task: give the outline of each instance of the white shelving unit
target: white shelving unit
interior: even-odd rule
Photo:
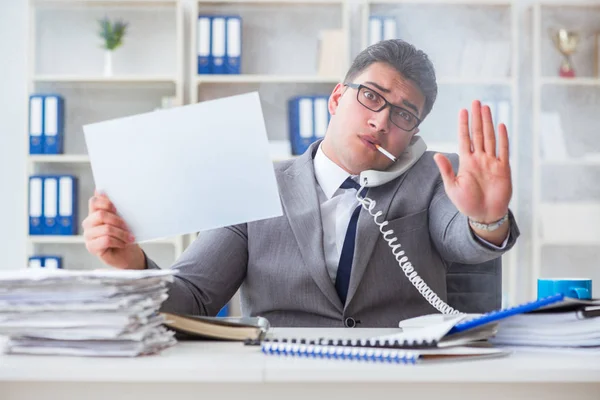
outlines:
[[[561,2],[541,2],[532,6],[533,47],[533,127],[532,154],[533,158],[532,227],[532,266],[530,270],[529,297],[536,297],[538,278],[552,276],[573,277],[591,277],[595,282],[600,278],[596,254],[600,252],[600,231],[595,229],[600,222],[600,200],[589,197],[590,184],[580,183],[583,175],[593,170],[590,180],[597,182],[600,171],[600,145],[589,138],[596,136],[599,119],[597,115],[598,102],[594,103],[592,99],[600,95],[600,77],[593,76],[593,57],[589,34],[600,31],[597,22],[600,17],[600,2],[582,1]],[[569,154],[554,160],[542,152],[542,145],[550,133],[545,131],[542,121],[542,113],[549,111],[559,113],[562,122],[561,129],[565,140],[560,150],[569,153],[569,148],[577,147],[581,149],[596,143],[596,152],[594,157]],[[554,49],[548,30],[559,28],[576,29],[581,33],[582,41],[580,48],[573,58],[576,78],[564,78],[559,76],[560,57],[558,50]],[[586,126],[573,126],[564,120],[586,119],[587,126],[595,126],[597,129],[579,129]],[[548,193],[548,179],[544,180],[545,173],[552,176],[552,186],[560,189],[560,194]],[[556,176],[559,171],[568,171],[568,179]],[[571,96],[568,100],[550,95],[544,91],[549,91],[558,96]],[[569,180],[575,189],[564,186],[565,179]]]
[[[180,80],[173,76],[168,76],[150,75],[146,76],[142,75],[126,75],[106,77],[100,75],[96,76],[92,75],[87,76],[83,75],[37,75],[32,79],[36,82],[48,82],[55,83],[59,82],[70,83],[115,83],[126,84],[149,83],[162,83],[179,85]]]
[[[87,214],[87,200],[93,193],[93,182],[89,157],[85,152],[82,126],[88,123],[150,111],[160,106],[160,97],[153,98],[143,91],[159,89],[183,105],[184,83],[183,6],[179,0],[29,0],[30,11],[28,94],[39,92],[49,92],[61,94],[65,100],[65,111],[64,154],[54,155],[27,155],[26,194],[29,199],[28,177],[33,174],[56,173],[72,174],[78,177],[78,235],[70,236],[36,235],[26,237],[26,266],[29,257],[40,252],[56,254],[63,256],[63,267],[68,268],[73,264],[87,269],[90,261],[71,259],[86,256],[81,245],[85,243],[82,233],[81,222]],[[135,55],[119,64],[115,59],[115,75],[105,76],[93,70],[102,70],[102,52],[99,48],[100,39],[96,37],[97,20],[106,15],[121,17],[130,23],[123,47],[116,54],[128,55],[128,46],[133,46]],[[95,109],[96,94],[100,91],[109,97],[118,98],[121,94],[109,94],[116,90],[131,93],[141,90],[144,103],[129,111],[126,106],[105,107],[112,99],[99,106],[100,111],[110,110],[110,115],[96,114],[90,115]],[[170,30],[163,32],[165,38],[158,46],[156,55],[161,58],[170,57],[164,65],[163,71],[152,71],[150,46],[144,47],[142,40],[165,27]],[[155,245],[172,246],[170,261],[174,261],[184,251],[185,237],[179,236],[142,243],[142,247],[151,253],[156,250]],[[143,69],[139,71],[129,69],[132,62],[140,57]],[[77,60],[85,64],[84,59],[96,59],[98,66],[77,65]],[[76,112],[68,114],[73,102],[81,101]],[[152,19],[156,26],[144,27],[144,21]],[[47,29],[52,22],[60,24],[61,29]],[[27,204],[24,222],[29,225],[28,205]],[[23,132],[27,142],[26,148],[29,153],[29,141],[28,132]],[[72,62],[61,60],[61,56],[69,56]],[[76,100],[68,95],[80,96]],[[142,18],[138,13],[145,13]]]
[[[198,75],[196,78],[196,84],[200,85],[204,83],[225,83],[229,84],[242,83],[332,83],[334,84],[340,81],[342,77],[336,76],[322,76],[300,75],[261,75],[257,74],[255,75]]]
[[[511,145],[511,165],[513,177],[513,195],[510,207],[519,220],[518,169],[519,140],[518,131],[519,91],[518,79],[519,63],[519,26],[518,9],[513,1],[460,0],[366,0],[362,8],[362,25],[361,37],[363,49],[369,42],[369,19],[371,15],[396,17],[399,37],[407,40],[426,52],[432,60],[437,71],[438,99],[446,92],[454,90],[467,90],[478,89],[472,93],[477,96],[484,92],[497,90],[508,94],[510,98],[510,110],[509,137]],[[429,28],[417,26],[418,32],[411,30],[412,26],[409,19],[413,18],[413,12],[433,13],[428,20],[434,20],[438,17],[445,20],[452,20],[451,16],[443,15],[441,10],[445,12],[468,13],[470,18],[465,24],[477,23],[484,31],[490,28],[483,19],[489,14],[495,15],[496,20],[491,17],[485,21],[493,20],[494,24],[505,24],[499,29],[508,32],[506,39],[510,44],[510,75],[479,76],[474,74],[466,74],[458,70],[453,73],[445,71],[440,74],[439,67],[445,65],[444,55],[448,55],[452,52],[441,55],[444,49],[435,46],[434,42],[439,43],[439,36],[434,38],[422,34]],[[504,305],[513,305],[520,302],[517,285],[517,270],[519,245],[517,244],[503,259],[503,289],[505,294]],[[453,137],[439,144],[444,146],[456,140],[456,121],[458,113],[458,106],[450,111],[442,109],[439,100],[434,107],[431,115],[426,118],[425,123],[437,114],[443,114],[445,118],[455,118],[444,123],[451,128],[446,131],[455,133]],[[422,133],[430,149],[436,150],[436,141],[429,142],[428,135]],[[454,22],[455,27],[448,30],[450,37],[458,30],[460,23]],[[480,97],[473,97],[463,107],[470,110],[470,101]],[[434,56],[428,51],[431,46]],[[447,36],[442,43],[447,43]],[[451,102],[454,107],[456,102]]]

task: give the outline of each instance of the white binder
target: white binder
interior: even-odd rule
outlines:
[[[42,154],[43,152],[43,96],[35,95],[30,96],[29,119],[30,150],[30,154]]]
[[[197,70],[198,74],[207,74],[211,73],[210,47],[211,45],[211,18],[208,16],[199,16],[197,23],[197,51],[198,63]]]
[[[212,48],[213,70],[214,74],[225,74],[225,63],[226,43],[225,36],[226,32],[225,23],[225,17],[214,17],[212,21]]]
[[[226,51],[227,55],[226,58],[226,72],[229,74],[240,74],[241,56],[241,17],[227,17],[227,30]]]
[[[371,16],[369,20],[369,45],[377,43],[383,39],[382,34],[382,19],[379,17]]]
[[[321,138],[325,136],[328,126],[329,118],[328,105],[327,98],[322,97],[318,97],[314,99],[314,107],[315,129],[315,134],[316,138]]]
[[[43,210],[43,177],[39,176],[31,176],[29,182],[29,235],[40,235],[44,233]]]
[[[313,138],[313,102],[311,98],[307,97],[303,98],[299,101],[299,134],[301,138]]]
[[[389,17],[388,17],[384,19],[383,28],[383,40],[396,39],[398,35],[397,32],[397,27],[395,18]]]
[[[54,176],[48,176],[44,178],[44,234],[51,235],[57,234],[57,219],[58,197],[58,179]]]

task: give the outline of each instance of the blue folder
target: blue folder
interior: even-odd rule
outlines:
[[[479,317],[461,322],[455,325],[447,334],[452,334],[462,332],[468,330],[490,323],[498,321],[511,316],[533,311],[549,305],[563,301],[565,297],[563,294],[557,294],[552,296],[551,296],[512,307],[486,313]]]
[[[197,55],[198,59],[197,72],[199,74],[210,74],[212,70],[211,50],[212,36],[211,32],[212,28],[212,17],[205,15],[199,15],[197,23]]]
[[[44,124],[43,135],[43,154],[63,154],[64,123],[64,101],[61,96],[54,94],[48,94],[44,96],[43,126]]]
[[[328,111],[328,96],[298,96],[288,100],[289,129],[289,133],[292,151],[292,155],[299,155],[304,153],[313,142],[324,137],[331,117]]]
[[[240,74],[241,66],[242,38],[242,21],[240,16],[228,16],[226,19],[226,43],[225,72],[228,74]]]
[[[76,177],[71,175],[62,175],[58,177],[58,213],[57,234],[62,235],[76,235],[78,230],[77,209],[78,200],[77,191],[78,182]]]
[[[44,214],[43,212],[44,206],[43,202],[44,182],[44,177],[40,175],[34,175],[29,177],[29,197],[28,201],[29,211],[29,235],[40,235],[44,234],[43,223]]]
[[[226,55],[226,16],[213,16],[211,24],[211,72],[214,74],[226,74],[226,69],[225,63]]]
[[[62,258],[58,256],[30,256],[29,259],[29,268],[40,269],[40,268],[57,269],[62,269]]]
[[[58,181],[59,177],[54,175],[46,175],[42,177],[44,181],[43,200],[44,208],[43,215],[44,213],[43,224],[43,235],[56,235],[60,232],[57,224],[58,210]]]
[[[28,262],[28,267],[34,269],[39,269],[44,267],[44,257],[40,256],[30,256]]]
[[[43,154],[43,142],[44,138],[43,133],[43,127],[44,119],[43,110],[44,96],[36,94],[30,96],[29,101],[29,153],[32,154]]]

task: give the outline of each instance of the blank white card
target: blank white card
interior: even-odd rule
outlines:
[[[116,206],[118,212],[131,229],[138,242],[163,238],[283,215],[269,149],[268,140],[258,93],[254,92],[241,95],[91,124],[83,127],[96,189],[106,194]]]

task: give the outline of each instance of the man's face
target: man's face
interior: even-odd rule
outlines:
[[[395,125],[390,119],[391,110],[389,106],[378,112],[373,111],[364,106],[357,100],[358,90],[338,84],[329,99],[329,111],[332,115],[328,131],[321,148],[330,159],[351,174],[358,174],[367,169],[386,170],[393,162],[377,150],[374,145],[378,144],[395,156],[399,156],[408,145],[413,135],[418,132],[418,126],[410,131],[406,131]],[[405,79],[392,67],[385,63],[373,63],[350,83],[362,85],[370,89],[359,94],[367,99],[377,93],[393,105],[401,107],[421,119],[425,102],[425,97],[413,82]]]

